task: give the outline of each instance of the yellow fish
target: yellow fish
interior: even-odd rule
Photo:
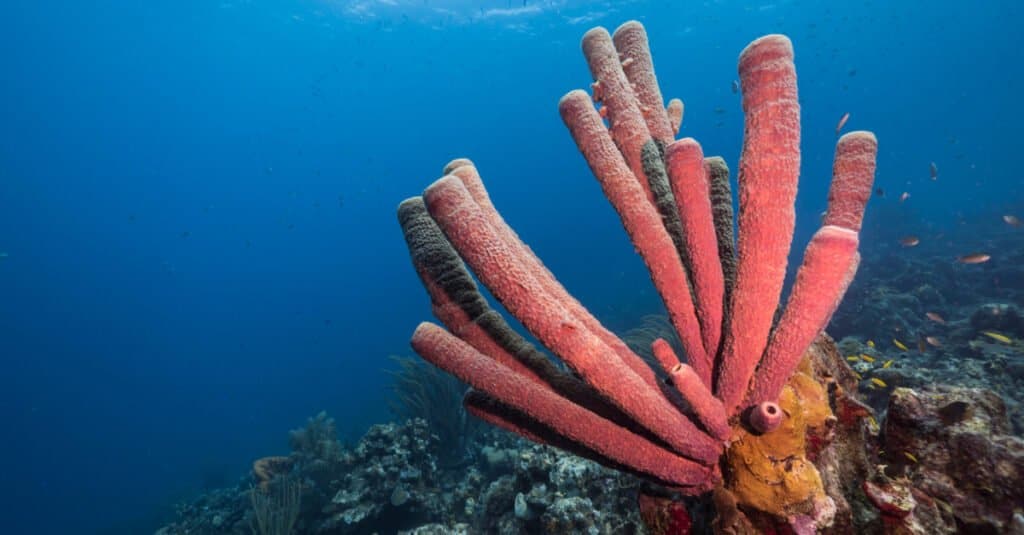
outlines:
[[[860,359],[866,362],[871,363],[875,362],[876,359],[866,354],[860,354]]]
[[[850,362],[855,362],[859,361],[859,357],[852,355],[851,356],[847,356],[846,359],[847,360]]]
[[[884,388],[888,386],[884,381],[878,378],[872,378],[870,379],[871,383],[872,383],[880,387]]]
[[[999,333],[991,331],[982,331],[982,335],[983,334],[993,339],[1005,344],[1012,344],[1013,340],[1008,337]]]
[[[892,341],[895,346],[899,349],[903,351],[908,351],[908,347],[897,339],[893,339]]]
[[[894,360],[892,360],[890,359],[884,363],[882,367],[883,369],[888,368],[893,364]]]
[[[874,344],[873,340],[868,340],[867,343],[868,346],[872,348],[876,347],[875,346],[875,342]]]
[[[904,456],[915,464],[919,462],[917,458],[912,454],[910,452],[904,451],[903,454]]]

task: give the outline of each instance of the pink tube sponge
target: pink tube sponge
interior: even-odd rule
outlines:
[[[751,408],[749,416],[749,423],[754,430],[762,434],[770,432],[777,428],[781,423],[784,417],[782,409],[775,402],[762,402]]]
[[[748,399],[749,404],[777,400],[783,386],[796,369],[805,351],[826,326],[852,279],[859,261],[857,232],[836,226],[824,226],[815,234],[806,248],[803,263],[798,271],[792,293],[755,377]]]
[[[573,91],[564,96],[558,106],[563,119],[601,186],[605,194],[617,211],[632,242],[647,266],[654,284],[661,296],[688,358],[707,358],[693,302],[689,290],[689,279],[669,234],[653,204],[644,201],[644,193],[637,183],[637,178],[626,165],[600,118],[583,91]]]
[[[857,131],[846,134],[840,138],[837,144],[833,168],[833,177],[829,192],[828,208],[822,225],[834,225],[860,232],[865,206],[872,193],[877,153],[877,140],[871,132]]]
[[[457,158],[445,167],[445,176],[399,207],[399,217],[414,264],[431,298],[434,311],[450,331],[424,323],[413,334],[413,347],[422,357],[473,386],[462,401],[469,412],[499,427],[690,494],[704,493],[751,461],[745,437],[776,445],[756,456],[760,465],[779,470],[781,482],[807,477],[791,495],[824,491],[813,467],[794,475],[787,460],[804,455],[805,425],[793,427],[805,405],[829,413],[824,396],[790,397],[787,385],[806,384],[816,393],[822,385],[792,377],[806,350],[825,327],[856,271],[858,238],[865,205],[871,193],[877,145],[872,134],[858,131],[842,137],[837,146],[826,223],[809,242],[787,305],[773,333],[773,319],[778,308],[795,222],[794,206],[800,162],[800,116],[792,45],[785,36],[771,35],[752,42],[738,59],[746,126],[738,176],[737,238],[733,240],[733,202],[728,169],[721,157],[704,158],[700,145],[690,138],[672,142],[684,113],[681,100],[664,105],[643,26],[629,21],[612,36],[603,27],[588,31],[581,43],[593,77],[593,99],[583,90],[569,92],[559,103],[560,114],[600,186],[618,214],[665,307],[685,355],[678,355],[664,338],[651,346],[663,374],[652,368],[569,293],[496,210],[472,161]],[[492,309],[473,281],[473,275],[541,344],[573,372],[564,371]],[[727,481],[748,506],[785,517],[800,513],[756,493],[739,492],[746,483]],[[754,437],[744,423],[771,436]],[[754,486],[763,490],[765,479],[756,476]]]
[[[745,115],[744,139],[739,172],[738,262],[736,279],[728,311],[730,317],[722,354],[716,393],[731,416],[736,414],[765,346],[782,288],[795,221],[794,207],[800,163],[800,129],[796,79],[792,45],[789,39],[781,35],[769,35],[753,41],[740,55],[739,70]]]
[[[673,454],[599,416],[516,374],[511,370],[479,353],[469,345],[436,325],[421,323],[414,333],[411,342],[413,349],[425,359],[502,402],[559,431],[562,436],[599,452],[604,456],[677,485],[686,486],[701,484],[710,478],[711,469]]]
[[[652,343],[652,352],[681,396],[685,399],[702,424],[712,435],[720,440],[727,440],[731,431],[724,409],[719,401],[712,395],[708,385],[698,375],[690,365],[680,363],[674,351],[666,340],[659,338]]]
[[[565,361],[590,384],[640,425],[673,447],[678,453],[705,463],[713,463],[722,449],[719,445],[676,410],[667,399],[621,361],[612,349],[570,313],[563,303],[546,291],[526,266],[519,262],[516,251],[500,237],[459,179],[450,175],[437,181],[425,190],[424,195],[428,210],[451,243],[491,292],[533,335]]]
[[[703,152],[699,144],[693,138],[684,138],[669,145],[665,151],[665,159],[683,233],[684,244],[688,251],[691,279],[694,293],[697,316],[700,322],[705,350],[705,358],[689,358],[690,364],[697,372],[702,381],[710,388],[714,358],[717,353],[721,335],[724,292],[724,282],[722,264],[719,258],[717,236],[712,214],[710,187],[705,169]]]
[[[629,21],[617,28],[613,35],[613,42],[621,60],[622,68],[639,103],[641,111],[651,136],[665,145],[672,142],[675,133],[670,123],[669,113],[665,110],[661,92],[655,74],[646,32],[642,24],[636,21]]]

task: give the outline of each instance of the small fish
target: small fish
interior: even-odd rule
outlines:
[[[847,358],[845,359],[850,362],[856,362],[860,360],[858,356],[853,355],[845,357]]]
[[[873,384],[880,387],[885,388],[888,386],[884,381],[878,378],[872,377],[870,380]]]
[[[835,131],[837,137],[840,132],[850,118],[850,113],[846,112],[839,120],[836,126]]]
[[[874,416],[868,415],[868,420],[872,427],[877,428],[880,426]]]
[[[879,197],[885,197],[885,192],[883,188],[879,187],[875,189],[875,195]]]
[[[1005,223],[1013,227],[1021,227],[1024,223],[1017,217],[1013,215],[1003,215],[1002,218]]]
[[[917,340],[917,347],[919,352],[921,353],[925,353],[927,349],[927,347],[926,343],[923,339],[919,337]]]
[[[904,450],[903,454],[906,458],[916,464],[919,462],[916,456],[915,456],[909,452],[905,451]]]
[[[860,354],[860,359],[868,363],[874,363],[876,359],[866,354]]]
[[[925,336],[925,341],[930,345],[936,348],[941,348],[942,344],[940,340],[936,337],[932,336],[927,336],[926,338]]]
[[[875,344],[873,340],[868,340],[866,344],[870,347],[873,348],[875,347]]]
[[[1012,344],[1012,339],[1006,336],[996,332],[992,331],[982,331],[981,333],[993,339],[1005,344]]]
[[[930,165],[930,177],[933,181],[937,180],[938,173],[938,169],[936,164],[934,163],[936,162],[931,162]]]
[[[902,204],[903,203],[908,199],[909,199],[911,195],[907,192],[903,192],[900,196],[898,201]]]
[[[859,380],[861,380],[863,377],[858,372],[854,371],[853,370],[853,375]]]
[[[894,362],[894,360],[890,359],[883,364],[882,368],[885,369],[889,368]]]
[[[903,351],[907,351],[909,350],[907,346],[897,339],[893,339],[892,341],[895,346],[899,349]]]
[[[735,94],[739,92],[740,88],[740,84],[738,80],[733,80],[731,84],[732,93]]]
[[[900,244],[905,247],[912,247],[916,246],[920,243],[920,239],[916,236],[905,236],[899,240]]]
[[[985,253],[974,253],[962,256],[957,258],[957,262],[964,264],[979,264],[984,263],[990,260],[991,256]]]
[[[934,322],[945,325],[946,321],[938,313],[932,312],[926,312],[925,314],[928,319]]]

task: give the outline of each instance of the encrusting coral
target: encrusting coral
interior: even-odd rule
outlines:
[[[434,313],[448,328],[422,323],[411,338],[416,353],[472,386],[464,401],[468,411],[498,426],[691,495],[716,490],[715,501],[774,515],[802,534],[829,523],[835,508],[809,455],[821,447],[834,420],[826,387],[805,356],[828,322],[856,271],[858,237],[865,204],[871,193],[877,145],[871,132],[848,133],[838,140],[828,207],[822,226],[809,243],[785,309],[774,328],[795,222],[795,202],[800,163],[800,120],[792,45],[784,35],[770,35],[754,41],[740,54],[739,71],[745,117],[744,141],[739,167],[738,234],[734,245],[728,169],[720,158],[706,158],[693,138],[673,140],[682,119],[682,102],[663,105],[643,26],[629,21],[611,35],[601,27],[586,33],[582,47],[594,78],[593,96],[579,90],[568,93],[559,103],[560,114],[647,267],[685,354],[682,362],[664,339],[651,344],[655,359],[669,378],[670,387],[635,353],[573,298],[495,210],[473,163],[462,158],[446,165],[443,177],[398,207],[399,218],[416,269],[431,297]],[[482,298],[465,264],[515,318],[575,373],[564,372],[514,330]]]

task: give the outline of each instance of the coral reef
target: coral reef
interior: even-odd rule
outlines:
[[[353,449],[344,449],[338,444],[322,450],[332,458],[315,460],[309,456],[308,442],[293,438],[317,436],[331,420],[322,414],[310,420],[306,428],[292,432],[294,450],[289,456],[292,470],[273,479],[275,485],[285,480],[299,484],[290,489],[301,489],[301,502],[294,533],[426,533],[641,533],[642,528],[632,495],[642,484],[637,479],[546,446],[532,445],[502,431],[490,432],[476,448],[480,453],[469,467],[444,471],[436,465],[442,447],[423,419],[372,427]],[[233,487],[208,492],[191,503],[178,505],[178,520],[157,531],[161,535],[183,535],[189,533],[249,535],[257,521],[250,488],[261,479],[254,473]],[[327,465],[326,484],[318,484]]]
[[[674,327],[685,361],[661,338],[652,343],[653,356],[669,379],[667,384],[635,353],[569,294],[497,213],[472,162],[461,158],[446,165],[443,178],[399,206],[399,217],[413,263],[446,330],[425,322],[413,334],[412,346],[420,356],[473,386],[464,401],[469,411],[498,426],[691,495],[701,495],[724,483],[742,509],[781,519],[799,533],[833,523],[838,497],[829,497],[815,465],[805,456],[829,442],[827,423],[834,421],[823,377],[805,363],[807,373],[797,371],[809,347],[822,332],[859,266],[858,237],[866,201],[871,193],[877,147],[873,134],[855,131],[838,140],[827,214],[807,248],[788,302],[773,330],[795,223],[794,205],[800,162],[800,124],[792,46],[786,36],[774,35],[755,40],[740,54],[739,71],[746,120],[739,174],[738,237],[732,246],[728,186],[721,160],[706,159],[695,139],[673,140],[682,113],[665,110],[642,25],[629,21],[611,35],[601,27],[586,33],[581,46],[594,78],[593,95],[573,90],[559,102],[562,118],[643,259]],[[509,312],[574,373],[567,374],[505,324],[480,295],[463,261]],[[759,432],[749,429],[751,412]]]
[[[1024,304],[1024,256],[1019,228],[993,230],[956,228],[944,233],[942,239],[922,237],[922,244],[909,250],[895,242],[872,243],[871,262],[864,265],[830,324],[829,331],[841,338],[842,355],[853,359],[853,367],[864,377],[861,391],[876,410],[884,412],[892,388],[898,386],[917,388],[944,383],[993,390],[1005,399],[1013,434],[1024,435],[1024,343],[1024,323],[1020,309]],[[949,244],[969,241],[981,240],[999,254],[999,259],[977,266],[963,266],[950,261]],[[870,376],[880,378],[890,388],[875,388],[869,381]],[[994,333],[1011,339],[1008,344],[985,333]],[[858,360],[860,354],[866,354],[876,362]],[[897,346],[896,341],[902,342],[906,349]]]
[[[379,531],[392,531],[417,525],[432,512],[446,509],[449,504],[443,502],[440,494],[437,467],[437,437],[431,434],[425,420],[414,420],[404,427],[391,424],[373,426],[355,448],[342,454],[343,470],[322,494],[327,498],[320,508],[322,516],[310,531],[314,533],[359,533],[368,531],[368,525]]]
[[[301,493],[294,534],[396,533],[449,534],[472,533],[588,533],[785,533],[795,529],[784,519],[754,513],[741,502],[764,500],[768,489],[772,500],[794,501],[786,495],[799,490],[794,485],[758,487],[757,481],[771,480],[787,460],[772,465],[732,463],[737,472],[723,476],[738,483],[717,487],[709,497],[680,499],[674,492],[549,446],[529,443],[501,430],[490,430],[473,442],[474,460],[466,467],[444,469],[436,463],[443,446],[422,419],[372,427],[355,447],[347,449],[325,436],[332,420],[322,413],[291,434],[294,449],[287,458],[289,469],[270,479],[272,486],[291,481]],[[821,480],[815,487],[834,501],[816,503],[819,512],[833,515],[826,533],[1024,533],[1024,516],[1017,509],[1022,499],[1017,482],[1024,467],[1024,446],[1020,439],[1008,436],[1005,408],[997,396],[984,390],[942,387],[921,391],[898,388],[880,428],[871,424],[872,411],[842,393],[857,386],[856,376],[836,354],[834,345],[825,338],[813,344],[796,375],[820,380],[795,382],[785,388],[781,405],[795,411],[792,398],[802,404],[825,391],[833,417],[826,416],[818,402],[806,403],[807,411],[792,419],[815,429],[803,443],[771,447],[794,451],[793,465],[813,463]],[[230,488],[210,491],[177,508],[179,519],[156,532],[160,535],[251,534],[257,520],[251,492],[261,477],[254,472]],[[746,431],[742,446],[729,450],[739,456],[747,447],[760,448],[759,439],[792,441],[796,435],[782,433],[758,435]],[[794,525],[808,527],[809,515],[796,515]],[[318,451],[331,457],[317,460],[309,452]],[[796,392],[797,384],[811,392]]]
[[[943,323],[926,320],[916,327],[921,337],[928,337],[939,345],[907,337],[906,349],[898,348],[893,341],[899,338],[868,340],[866,336],[847,337],[840,341],[840,351],[860,376],[860,394],[877,412],[884,413],[891,393],[895,387],[925,388],[938,384],[953,384],[967,387],[988,389],[1000,395],[1006,404],[1012,434],[1021,435],[1024,431],[1024,345],[1020,341],[1016,325],[1020,318],[1019,307],[1010,304],[981,301],[975,304],[957,307],[955,313],[943,309]],[[1002,334],[1008,337],[1009,343],[993,338],[989,334]],[[880,379],[885,387],[873,383],[871,379]]]
[[[264,512],[286,511],[295,514],[295,533],[352,533],[389,532],[417,527],[427,518],[444,519],[447,511],[453,508],[451,500],[442,497],[437,466],[438,442],[424,420],[411,420],[403,425],[390,424],[373,426],[355,448],[346,451],[332,434],[334,430],[333,420],[323,413],[309,419],[306,427],[289,433],[293,450],[288,457],[272,457],[274,469],[288,467],[288,472],[277,472],[268,479],[265,472],[257,471],[234,487],[207,493],[193,503],[178,507],[179,520],[161,529],[161,535],[200,533],[248,534],[265,520],[259,518],[261,506],[278,495],[287,501],[263,506]],[[265,467],[267,463],[256,462],[254,466]],[[251,489],[254,480],[261,485]],[[294,509],[285,509],[283,505],[293,505]]]

